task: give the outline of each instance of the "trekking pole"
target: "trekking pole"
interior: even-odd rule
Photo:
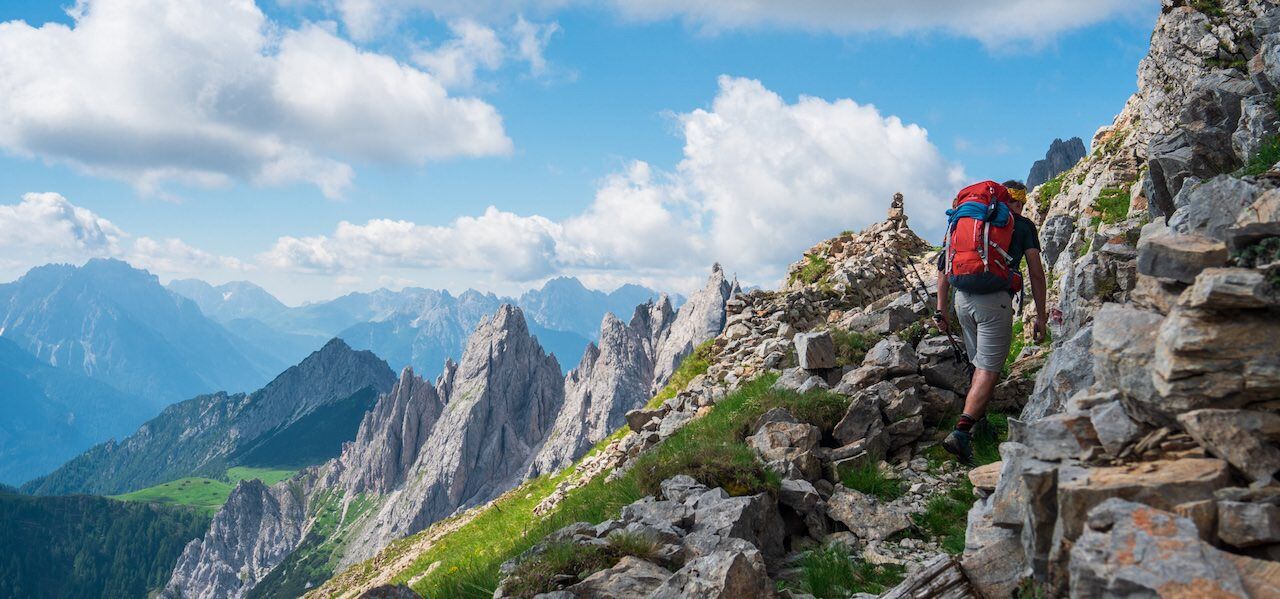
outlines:
[[[952,350],[953,356],[957,363],[965,364],[967,368],[971,366],[967,354],[951,332],[948,326],[948,330],[944,331]],[[923,296],[923,303],[931,318],[936,321],[939,314],[930,306],[928,289],[922,278],[912,263],[908,259],[908,263],[920,284],[920,289]],[[908,285],[909,278],[902,267],[895,260],[894,265],[900,274],[904,288],[911,294],[913,298],[918,298],[914,289],[914,284]],[[946,314],[941,316],[946,319]]]

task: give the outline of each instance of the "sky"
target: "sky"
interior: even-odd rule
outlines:
[[[913,228],[929,240],[940,237],[946,201],[968,181],[1022,179],[1054,138],[1090,137],[1117,114],[1130,94],[1160,6],[1158,0],[799,0],[783,3],[760,0],[214,0],[0,0],[0,281],[13,280],[35,265],[115,256],[168,279],[251,280],[292,305],[382,287],[418,286],[515,294],[564,274],[606,291],[629,281],[684,294],[697,287],[717,260],[745,284],[774,287],[806,248],[832,235],[882,220],[893,192],[903,192]]]

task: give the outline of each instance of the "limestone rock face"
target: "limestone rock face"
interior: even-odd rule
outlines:
[[[404,481],[404,477],[415,461],[445,406],[436,388],[414,375],[412,368],[406,367],[402,372],[398,383],[365,415],[355,441],[346,446],[331,471],[336,485],[351,493],[370,492],[379,494],[389,492]]]
[[[1055,177],[1073,166],[1088,154],[1082,140],[1078,137],[1074,137],[1064,142],[1061,138],[1053,140],[1044,159],[1036,161],[1031,168],[1026,181],[1027,188],[1032,189]]]
[[[675,316],[664,296],[659,302],[638,306],[630,323],[625,325],[612,314],[606,314],[600,330],[599,345],[593,344],[588,347],[581,362],[565,379],[565,401],[554,426],[533,462],[529,475],[553,472],[569,464],[596,443],[624,424],[629,411],[643,406],[648,399],[654,375],[655,348],[669,333]]]
[[[656,393],[667,381],[683,359],[691,353],[698,344],[717,335],[724,329],[727,316],[725,304],[737,289],[736,281],[728,281],[720,264],[714,264],[711,274],[703,288],[693,294],[677,313],[670,327],[670,333],[658,344],[654,360],[654,372],[651,392]]]
[[[1241,410],[1204,409],[1187,412],[1178,416],[1178,420],[1199,444],[1247,474],[1254,480],[1264,483],[1270,481],[1276,472],[1280,470],[1280,448],[1274,443],[1280,439],[1280,415],[1272,413]]]
[[[441,386],[448,386],[443,412],[418,452],[417,459],[403,478],[407,482],[389,493],[379,512],[373,515],[348,548],[347,559],[365,559],[393,539],[410,534],[462,507],[486,500],[509,487],[523,474],[536,448],[548,434],[564,401],[564,389],[555,358],[546,354],[530,334],[520,309],[507,305],[482,323],[472,336],[457,368],[442,377]]]
[[[240,482],[222,509],[215,515],[209,530],[203,538],[192,540],[185,548],[162,595],[171,598],[217,599],[241,596],[290,553],[301,540],[306,519],[305,507],[300,497],[287,486],[269,487],[254,479]],[[255,535],[244,535],[245,531],[255,531]]]

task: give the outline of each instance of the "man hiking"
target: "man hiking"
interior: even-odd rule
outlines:
[[[1046,285],[1037,230],[1032,220],[1021,216],[1026,199],[1026,187],[1020,182],[1011,180],[999,185],[989,181],[963,189],[948,212],[949,220],[945,246],[938,260],[937,303],[936,325],[944,333],[949,332],[948,315],[950,289],[955,289],[955,308],[968,356],[974,370],[963,410],[953,430],[943,442],[943,447],[967,465],[973,464],[971,429],[983,418],[1011,346],[1014,311],[1013,297],[1022,287],[1020,265],[1025,255],[1036,309],[1033,336],[1037,343],[1044,338],[1047,324]]]

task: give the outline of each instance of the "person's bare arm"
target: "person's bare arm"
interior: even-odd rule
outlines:
[[[1028,249],[1025,254],[1036,310],[1036,315],[1033,332],[1033,338],[1038,343],[1044,339],[1047,328],[1047,287],[1045,273],[1039,249]]]
[[[949,332],[948,313],[949,315],[949,281],[944,270],[939,269],[937,277],[937,296],[935,318],[935,323],[941,332]]]

